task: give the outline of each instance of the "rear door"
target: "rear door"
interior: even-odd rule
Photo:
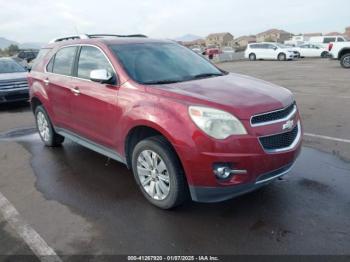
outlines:
[[[46,69],[48,73],[44,80],[45,85],[48,86],[48,94],[53,115],[55,124],[60,127],[66,128],[70,128],[72,123],[71,113],[70,106],[70,100],[72,96],[72,76],[74,65],[75,58],[78,48],[77,46],[72,46],[68,47],[64,47],[57,51],[57,52],[51,59]]]
[[[100,48],[93,46],[85,46],[83,45],[79,51],[73,84],[73,88],[76,92],[70,100],[72,113],[73,131],[81,136],[104,146],[111,148],[113,147],[118,121],[117,112],[117,99],[118,89],[117,85],[97,83],[90,80],[90,71],[98,69],[106,69],[117,78],[115,71],[107,56]]]

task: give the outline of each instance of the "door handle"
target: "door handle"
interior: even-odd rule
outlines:
[[[78,87],[75,87],[70,90],[76,95],[79,95],[80,93],[80,91]]]
[[[44,81],[43,81],[46,86],[49,85],[50,82],[49,79],[44,79]]]

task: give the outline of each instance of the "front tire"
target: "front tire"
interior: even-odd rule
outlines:
[[[343,68],[349,69],[350,67],[350,53],[346,53],[348,54],[345,54],[341,57],[340,62],[340,63]]]
[[[281,52],[278,56],[278,60],[281,61],[286,61],[286,54],[282,53]]]
[[[167,140],[160,136],[156,136],[140,141],[134,148],[132,156],[132,167],[135,179],[146,199],[154,205],[162,209],[170,209],[182,204],[188,198],[188,190],[182,168],[178,158],[176,154]]]
[[[249,54],[249,60],[251,61],[255,61],[256,59],[256,55],[254,53],[250,53],[252,54]]]
[[[35,110],[35,114],[37,129],[41,139],[44,142],[46,146],[53,147],[60,146],[64,141],[64,137],[58,134],[54,131],[53,126],[47,113],[43,107],[44,106],[37,106]]]

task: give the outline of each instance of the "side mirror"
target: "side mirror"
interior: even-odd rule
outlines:
[[[277,47],[273,47],[273,48],[276,52],[277,48]]]
[[[95,82],[104,83],[110,83],[113,78],[113,75],[105,69],[98,69],[96,70],[92,70],[90,73],[90,80]]]

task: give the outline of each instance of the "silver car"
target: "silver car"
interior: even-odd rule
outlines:
[[[17,62],[10,58],[0,58],[0,103],[4,103],[20,101],[27,101],[29,97],[29,92],[27,78],[27,70]]]

